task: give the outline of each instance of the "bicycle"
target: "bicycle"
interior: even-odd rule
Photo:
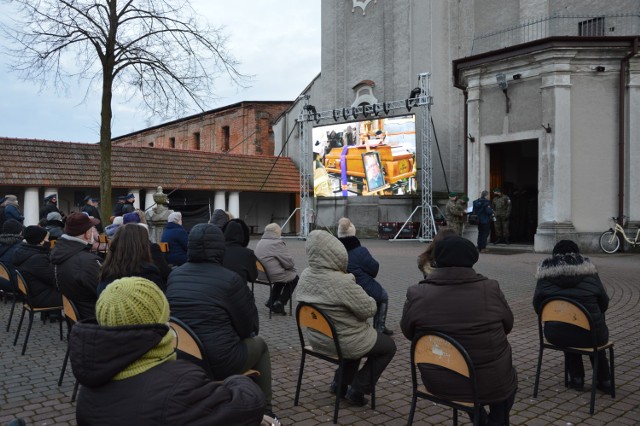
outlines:
[[[626,242],[633,247],[640,246],[640,228],[639,226],[634,240],[630,239],[625,232],[624,227],[618,223],[618,218],[612,216],[611,220],[615,223],[615,227],[603,232],[599,239],[600,248],[606,253],[610,254],[618,251],[621,245],[620,236],[622,236]],[[622,218],[624,222],[625,216],[623,216]]]

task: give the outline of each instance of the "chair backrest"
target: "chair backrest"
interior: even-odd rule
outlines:
[[[169,243],[167,242],[158,242],[158,244],[160,248],[161,252],[166,253],[167,253],[170,251],[169,247]]]
[[[212,373],[206,355],[206,350],[202,342],[191,328],[182,321],[175,317],[170,317],[169,326],[174,332],[175,336],[174,343],[174,347],[179,354],[185,354],[200,361],[200,364],[211,378],[213,378]]]
[[[425,330],[417,332],[412,344],[412,362],[414,365],[423,364],[428,364],[437,366],[451,370],[465,377],[470,378],[473,376],[473,365],[466,351],[457,341],[446,334],[434,331]]]
[[[78,314],[77,310],[75,306],[66,296],[62,295],[63,309],[65,317],[69,326],[70,326],[78,322]]]
[[[256,267],[259,273],[261,272],[265,275],[266,279],[267,282],[271,283],[271,280],[267,270],[262,262],[258,259],[256,259]],[[259,278],[255,281],[261,281]]]
[[[550,321],[566,323],[588,330],[594,330],[590,313],[579,303],[567,298],[561,297],[554,297],[545,300],[540,311],[539,320],[542,323]]]
[[[311,304],[304,302],[300,302],[297,307],[296,312],[296,319],[301,342],[304,349],[305,343],[303,329],[310,329],[320,333],[331,339],[333,339],[337,354],[340,359],[342,356],[338,336],[334,326],[330,318],[319,308]]]
[[[28,301],[29,299],[29,290],[26,281],[20,272],[16,269],[15,271],[16,277],[16,284],[19,291]]]
[[[4,263],[0,262],[0,278],[2,278],[12,283],[13,281],[11,273],[7,266]]]

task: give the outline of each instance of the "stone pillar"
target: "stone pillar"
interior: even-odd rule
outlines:
[[[156,188],[147,188],[145,191],[145,195],[144,210],[145,212],[149,211],[154,207],[155,207],[154,197],[155,191],[156,193]]]
[[[24,200],[22,200],[22,209],[24,217],[24,226],[37,225],[39,221],[39,210],[40,206],[39,187],[30,187],[25,189],[24,196]]]
[[[629,229],[634,230],[635,226],[640,226],[640,166],[640,121],[640,59],[636,59],[630,63],[630,76],[628,88],[628,107],[626,118],[628,122],[627,160],[625,166],[627,176],[625,193],[626,197],[625,210],[629,216]]]
[[[534,240],[534,251],[549,252],[559,239],[575,239],[575,229],[572,222],[571,141],[571,71],[568,57],[564,62],[560,58],[554,57],[551,64],[545,65],[550,69],[542,73],[542,123],[550,123],[553,129],[550,134],[540,129],[539,160],[538,228]]]
[[[217,191],[215,192],[214,201],[214,210],[217,209],[227,210],[226,205],[226,192],[224,191]]]
[[[487,149],[481,141],[480,126],[480,80],[479,75],[473,75],[468,78],[467,95],[467,105],[463,106],[467,109],[467,127],[468,133],[465,138],[469,135],[474,138],[474,142],[467,138],[467,154],[468,180],[467,184],[469,200],[469,205],[472,205],[473,201],[479,198],[481,191],[488,187],[489,183],[486,173],[486,155],[484,155]],[[465,224],[463,236],[476,244],[477,238],[478,230],[476,225]]]
[[[167,206],[169,202],[167,194],[164,194],[161,186],[158,186],[156,191],[153,195],[153,202],[156,204],[151,209],[147,210],[145,214],[149,228],[150,241],[155,243],[161,241],[161,237],[168,221],[168,217],[172,210],[169,210]]]
[[[240,216],[240,209],[239,192],[230,192],[229,197],[229,202],[228,211],[232,214],[234,218],[239,218]]]
[[[134,195],[135,196],[135,200],[134,205],[133,203],[135,209],[140,209],[140,190],[138,189],[130,189],[128,190],[128,194],[130,193]]]

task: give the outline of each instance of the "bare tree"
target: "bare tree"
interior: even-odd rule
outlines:
[[[111,140],[112,104],[114,89],[128,101],[139,93],[142,102],[152,114],[166,117],[183,112],[194,106],[202,109],[206,100],[212,97],[212,86],[215,78],[226,72],[235,83],[240,84],[245,77],[236,70],[237,61],[225,50],[226,40],[220,28],[212,28],[197,19],[197,15],[188,0],[8,0],[18,7],[19,14],[10,25],[2,27],[5,33],[13,41],[14,69],[20,72],[23,79],[45,83],[52,81],[57,88],[65,88],[70,77],[88,81],[86,88],[87,93],[100,85],[101,96],[100,143],[100,197],[102,218],[111,216]]]

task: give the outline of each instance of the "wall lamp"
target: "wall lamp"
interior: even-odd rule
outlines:
[[[546,132],[547,133],[551,133],[552,131],[552,129],[549,123],[545,126],[544,124],[541,125],[544,129]]]
[[[475,143],[475,137],[474,137],[469,133],[467,137],[468,140],[473,143],[474,141]]]
[[[506,114],[510,113],[509,112],[510,104],[510,99],[508,95],[507,88],[508,90],[508,83],[506,79],[506,75],[503,73],[498,73],[496,74],[496,78],[499,88],[501,89],[505,96],[506,100]]]

